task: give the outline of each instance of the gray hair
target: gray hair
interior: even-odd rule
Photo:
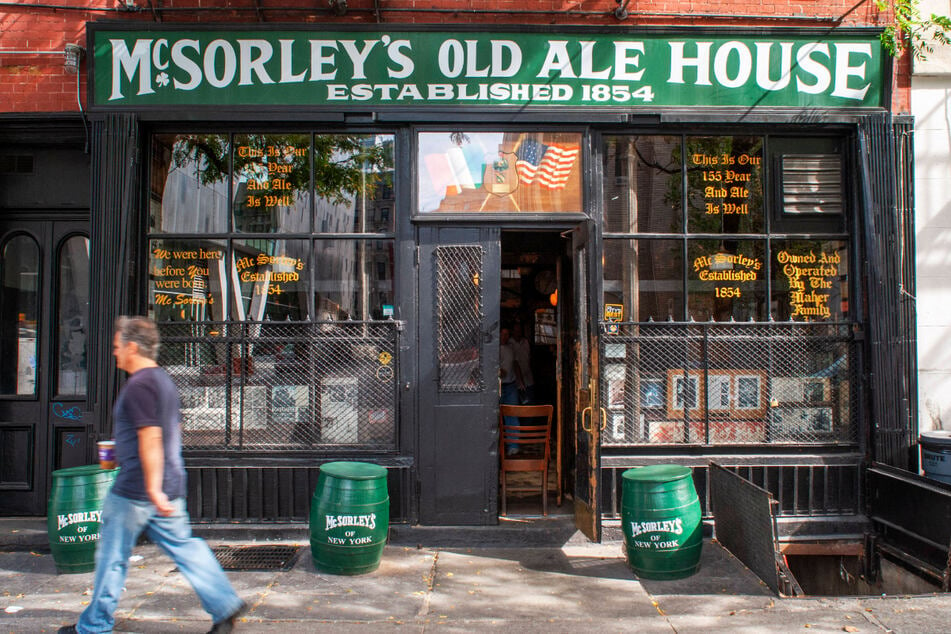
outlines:
[[[119,334],[120,341],[124,344],[133,342],[137,344],[139,355],[157,362],[160,338],[156,324],[150,318],[138,316],[119,316],[115,322],[115,332]]]

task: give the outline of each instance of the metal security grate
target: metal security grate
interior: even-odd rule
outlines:
[[[601,337],[602,381],[602,405],[608,415],[601,442],[605,445],[665,444],[828,444],[855,443],[856,435],[852,363],[854,343],[848,324],[708,324],[618,324]]]
[[[774,591],[789,595],[802,595],[801,590],[792,575],[776,564],[780,561],[777,538],[774,509],[776,502],[768,491],[754,485],[740,476],[712,462],[709,470],[716,539],[756,574]]]
[[[161,324],[162,344],[160,361],[178,386],[182,401],[183,446],[187,448],[218,448],[284,451],[332,446],[390,449],[395,447],[397,412],[396,376],[399,322],[345,322],[277,323],[272,322]]]
[[[277,570],[289,570],[295,563],[299,554],[300,546],[288,545],[256,545],[252,546],[219,546],[211,548],[215,557],[224,570],[252,571]]]
[[[479,245],[439,246],[434,251],[435,288],[436,362],[438,368],[439,388],[440,392],[480,392],[484,386],[481,334],[483,315],[483,299],[482,286],[484,251]]]

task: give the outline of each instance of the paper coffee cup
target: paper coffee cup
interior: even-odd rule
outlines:
[[[115,441],[109,441],[100,441],[97,443],[99,463],[102,469],[116,469],[115,446]]]

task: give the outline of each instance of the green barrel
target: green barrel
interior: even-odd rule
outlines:
[[[87,465],[52,471],[52,486],[48,505],[47,524],[51,550],[57,570],[61,573],[79,573],[93,571],[95,567],[95,551],[99,538],[102,506],[105,497],[116,477],[118,469],[103,470],[97,465]]]
[[[387,469],[378,465],[359,462],[332,462],[321,465],[316,489],[313,496],[310,515],[311,550],[315,568],[325,572],[343,575],[355,575],[371,572],[379,566],[387,537],[389,517],[389,499],[387,489]]]
[[[702,544],[702,529],[700,503],[693,483],[690,468],[677,465],[654,465],[626,470],[622,476],[622,526],[629,565],[639,578],[669,580],[689,577],[699,569]]]

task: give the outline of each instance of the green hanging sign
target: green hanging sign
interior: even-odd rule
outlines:
[[[650,108],[669,106],[701,106],[843,108],[884,107],[885,56],[876,34],[869,31],[797,32],[734,30],[730,31],[686,30],[659,32],[485,32],[261,30],[130,30],[91,25],[89,39],[92,50],[92,106],[107,109],[149,106],[326,106],[340,109],[431,106],[577,107]]]

